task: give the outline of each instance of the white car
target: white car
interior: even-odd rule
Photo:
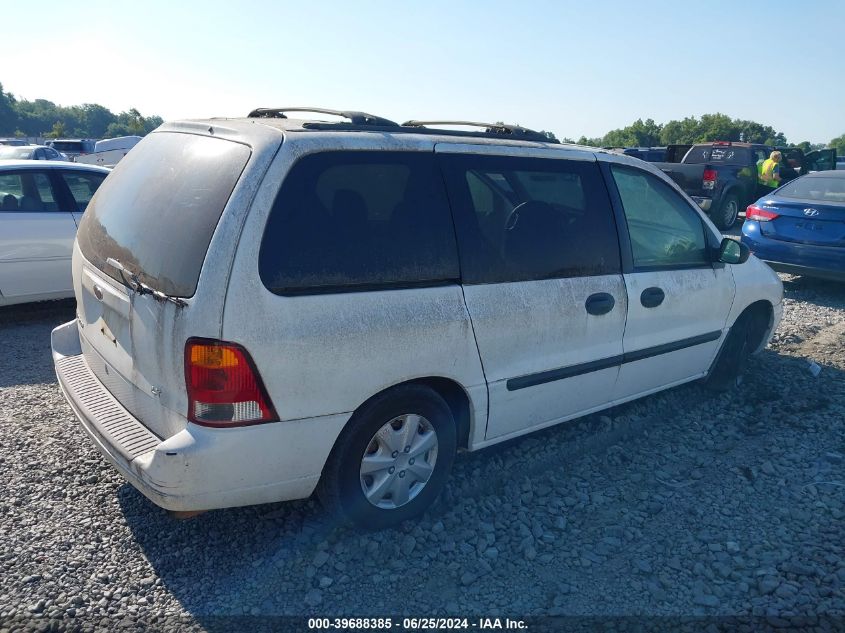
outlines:
[[[71,272],[71,257],[77,226],[88,203],[96,190],[110,172],[106,169],[90,166],[78,166],[68,162],[21,160],[0,161],[0,306],[27,302],[68,298],[73,296]]]
[[[400,125],[371,115],[345,112],[341,122],[287,119],[292,110],[259,110],[245,118],[167,123],[146,137],[120,162],[98,192],[80,226],[72,263],[79,318],[53,330],[52,347],[59,384],[86,432],[105,457],[141,492],[163,508],[185,512],[319,496],[328,507],[362,526],[387,526],[423,513],[444,485],[457,450],[473,450],[700,378],[721,389],[737,384],[746,356],[765,347],[782,314],[782,285],[776,274],[738,242],[723,238],[692,200],[651,163],[613,153],[552,143],[541,134],[513,126],[482,124],[482,131],[446,131],[418,121]]]

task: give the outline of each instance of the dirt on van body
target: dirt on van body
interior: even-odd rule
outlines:
[[[667,623],[666,617],[733,616],[751,628],[797,625],[845,627],[845,285],[786,276],[784,318],[768,349],[751,362],[744,384],[729,394],[713,395],[694,383],[477,453],[460,455],[445,495],[421,521],[394,530],[366,532],[334,525],[314,500],[211,512],[178,522],[126,484],[98,454],[73,417],[56,384],[49,349],[50,328],[73,317],[73,305],[1,311],[0,316],[0,578],[0,629],[173,628],[199,630],[243,629],[276,616],[405,616],[635,616],[637,620]]]

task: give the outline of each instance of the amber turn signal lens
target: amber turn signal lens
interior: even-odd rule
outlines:
[[[200,345],[194,344],[190,349],[190,362],[192,366],[210,369],[236,367],[239,363],[239,359],[232,349],[216,345]]]

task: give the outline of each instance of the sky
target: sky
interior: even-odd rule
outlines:
[[[64,106],[98,102],[115,112],[136,108],[143,114],[171,119],[245,115],[256,107],[306,106],[367,111],[399,122],[409,119],[454,119],[507,122],[551,131],[561,138],[596,137],[641,118],[659,122],[716,112],[773,126],[791,141],[824,142],[845,133],[845,2],[840,0],[696,1],[526,0],[324,1],[242,0],[237,2],[180,0],[131,2],[2,0],[4,24],[0,61],[0,77],[4,90],[24,99],[44,98]]]

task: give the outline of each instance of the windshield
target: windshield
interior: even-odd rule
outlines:
[[[0,147],[0,159],[28,159],[31,157],[33,148],[8,146],[9,147]]]
[[[810,177],[795,179],[777,191],[777,195],[781,197],[827,202],[845,203],[845,178],[827,177]]]
[[[137,145],[117,166],[93,197],[79,226],[78,243],[86,258],[105,273],[120,281],[120,273],[106,262],[111,257],[150,287],[172,296],[189,297],[194,294],[205,255],[213,233],[251,152],[247,146],[216,138],[176,133],[154,133]]]
[[[683,159],[683,163],[688,164],[715,163],[725,165],[745,165],[749,163],[749,149],[730,146],[697,145],[693,147]]]

